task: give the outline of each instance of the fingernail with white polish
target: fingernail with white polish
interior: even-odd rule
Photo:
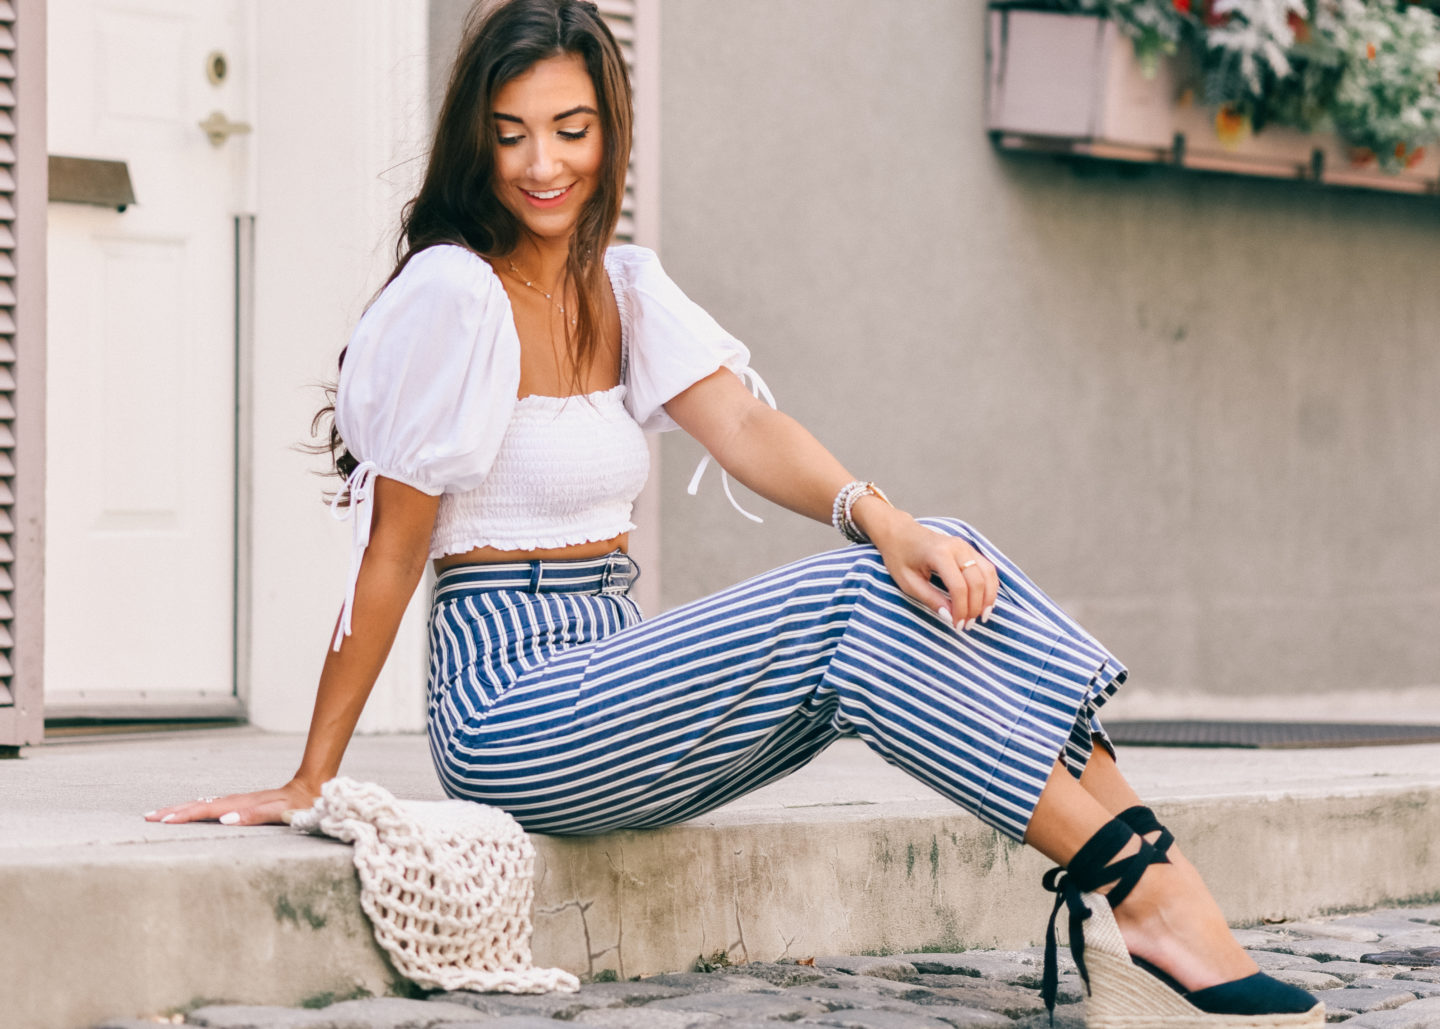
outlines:
[[[983,611],[980,620],[983,623],[987,623],[994,610],[995,606],[992,604]]]
[[[224,825],[232,825],[237,824],[240,820],[240,815],[236,812],[230,812],[223,815],[219,818],[219,822]]]
[[[145,813],[142,817],[146,819],[152,818],[156,815],[156,811],[150,811]]]
[[[942,606],[936,612],[937,617],[943,621],[948,625],[953,625],[953,620],[952,615],[948,607]]]
[[[174,820],[175,816],[172,812],[172,814],[168,814],[161,819],[161,823],[168,823]]]

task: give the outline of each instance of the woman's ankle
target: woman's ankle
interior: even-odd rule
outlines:
[[[1123,903],[1112,909],[1129,951],[1168,973],[1188,990],[1197,990],[1254,974],[1259,968],[1239,945],[1193,866],[1173,850],[1171,864],[1151,866]]]

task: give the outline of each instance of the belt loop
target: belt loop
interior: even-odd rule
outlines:
[[[625,564],[630,560],[623,552],[617,551],[607,555],[604,569],[602,575],[602,593],[623,593],[627,591],[629,586],[629,578],[626,574]]]
[[[530,575],[529,592],[536,593],[540,591],[542,576],[542,562],[539,560],[530,561]]]

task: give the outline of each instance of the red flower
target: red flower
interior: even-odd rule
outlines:
[[[1173,5],[1175,10],[1182,15],[1187,15],[1191,13],[1192,5],[1192,0],[1172,0]]]
[[[1287,23],[1298,43],[1309,43],[1311,36],[1310,24],[1300,15],[1293,11],[1287,13]]]
[[[1377,50],[1376,45],[1372,42],[1367,42],[1366,47],[1366,53],[1367,59],[1372,61],[1376,58]]]

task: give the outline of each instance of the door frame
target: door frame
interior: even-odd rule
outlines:
[[[15,334],[16,364],[15,476],[12,646],[9,702],[0,706],[0,756],[15,756],[21,746],[38,743],[43,735],[44,701],[43,684],[46,347],[46,231],[48,192],[46,113],[46,6],[44,0],[18,0],[11,27],[16,37],[14,131],[16,189],[13,193],[16,277]]]

